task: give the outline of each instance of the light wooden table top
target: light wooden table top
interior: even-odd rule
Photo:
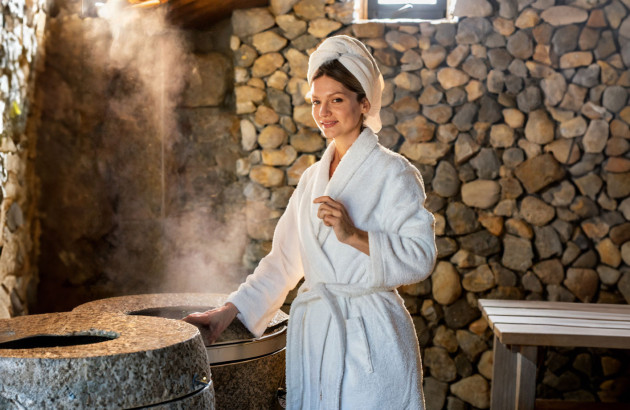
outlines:
[[[531,301],[497,300],[481,299],[478,304],[484,316],[501,343],[508,345],[584,347],[594,347],[630,349],[630,305],[624,305]]]

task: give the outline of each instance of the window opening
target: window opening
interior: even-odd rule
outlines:
[[[411,19],[434,20],[446,18],[447,0],[359,0],[363,3],[363,18],[372,19]]]

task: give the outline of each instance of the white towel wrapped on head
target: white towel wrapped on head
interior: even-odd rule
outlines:
[[[384,87],[384,81],[375,60],[363,43],[351,37],[344,35],[338,35],[324,40],[316,50],[310,55],[307,78],[310,87],[317,69],[325,63],[336,59],[354,75],[360,83],[371,106],[370,110],[365,117],[364,124],[376,132],[380,131],[382,125],[380,117],[381,101],[382,92]]]

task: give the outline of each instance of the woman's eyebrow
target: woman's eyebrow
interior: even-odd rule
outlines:
[[[327,97],[338,95],[336,94],[346,95],[343,92],[339,91],[335,92],[333,92],[329,94],[325,94],[325,96],[329,96]],[[311,98],[319,98],[319,96],[314,94],[311,94]]]

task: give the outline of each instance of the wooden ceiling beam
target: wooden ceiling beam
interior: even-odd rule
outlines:
[[[194,26],[198,28],[209,23],[213,23],[229,17],[233,10],[269,6],[269,0],[168,0],[169,10],[169,16],[173,22],[188,27]]]

